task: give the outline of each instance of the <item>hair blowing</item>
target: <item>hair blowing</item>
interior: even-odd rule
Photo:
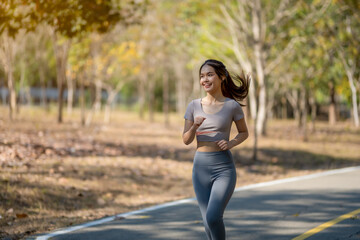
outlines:
[[[222,81],[221,86],[222,94],[226,97],[231,98],[237,101],[241,101],[248,95],[250,83],[250,78],[247,74],[246,77],[243,71],[242,71],[241,75],[234,74],[233,77],[230,74],[223,63],[217,60],[211,59],[207,59],[201,66],[199,71],[199,75],[201,74],[201,70],[203,66],[208,65],[214,68],[215,72],[219,77],[221,80],[225,75],[226,79]],[[238,82],[239,86],[236,85],[234,81]],[[246,106],[244,105],[240,103],[241,106]]]

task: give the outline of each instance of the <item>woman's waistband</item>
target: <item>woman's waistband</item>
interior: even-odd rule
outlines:
[[[196,154],[207,155],[219,155],[231,153],[230,150],[225,150],[223,151],[216,151],[206,152],[196,151]]]
[[[196,151],[195,153],[194,160],[194,164],[202,165],[206,165],[225,164],[229,164],[233,163],[233,159],[230,150],[226,150],[224,151],[204,152]]]

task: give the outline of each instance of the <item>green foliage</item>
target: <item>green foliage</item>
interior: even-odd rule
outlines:
[[[19,30],[23,28],[29,31],[33,31],[39,23],[46,23],[54,28],[59,33],[70,38],[86,33],[96,31],[102,33],[108,32],[112,28],[119,22],[123,22],[127,25],[137,21],[145,9],[146,1],[133,1],[129,0],[125,1],[103,0],[90,1],[86,0],[40,0],[36,1],[28,0],[7,0],[0,3],[0,33],[6,30],[10,36],[15,36]]]
[[[215,58],[224,61],[227,66],[238,61],[233,48],[227,44],[233,41],[220,6],[225,6],[232,18],[240,27],[240,15],[249,25],[248,34],[237,42],[243,46],[242,50],[254,69],[252,21],[251,1],[244,1],[244,7],[241,13],[238,7],[240,1],[198,0],[183,0],[179,1],[165,0],[134,1],[106,0],[40,0],[36,1],[26,0],[8,0],[0,2],[0,33],[6,32],[14,37],[22,27],[31,32],[40,24],[45,23],[63,35],[73,40],[69,55],[69,61],[76,79],[83,72],[90,73],[92,68],[91,44],[94,44],[93,33],[100,33],[100,72],[104,70],[109,75],[105,82],[115,87],[118,82],[127,81],[121,91],[122,96],[128,99],[137,94],[137,85],[140,71],[146,71],[151,81],[156,78],[155,93],[157,110],[161,110],[163,92],[161,80],[162,71],[167,71],[170,75],[170,100],[175,102],[175,83],[172,62],[181,61],[187,86],[193,80],[190,72],[206,58]],[[270,92],[279,83],[283,90],[274,96],[279,99],[284,92],[300,88],[302,84],[309,90],[313,90],[317,103],[326,104],[329,96],[329,82],[334,82],[337,94],[342,95],[347,102],[351,103],[351,93],[343,64],[338,53],[340,46],[347,60],[352,62],[356,68],[354,77],[359,80],[360,72],[360,1],[352,0],[335,0],[328,6],[324,4],[328,1],[312,0],[269,1],[262,0],[261,5],[266,24],[264,43],[264,64],[267,65],[276,59],[292,40],[293,44],[277,66],[267,73],[266,77]],[[41,46],[34,44],[41,41],[34,39],[27,41],[25,50],[16,59],[16,69],[15,78],[20,79],[20,59],[24,59],[27,66],[26,74],[27,84],[31,86],[39,85],[39,64],[46,64],[46,78],[55,87],[56,64],[50,39],[43,43],[45,54],[40,62],[34,58]],[[279,12],[280,4],[287,2],[286,11],[275,24],[271,22]],[[237,36],[245,33],[239,26]],[[288,77],[289,81],[284,81],[284,76]],[[105,32],[109,34],[106,39]]]
[[[4,31],[10,36],[14,38],[21,28],[26,26],[28,30],[34,30],[34,25],[35,25],[33,17],[33,13],[30,5],[34,5],[27,1],[19,0],[5,0],[0,2],[0,36]]]

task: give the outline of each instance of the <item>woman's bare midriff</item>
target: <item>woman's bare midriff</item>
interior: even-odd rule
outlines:
[[[200,141],[198,141],[197,144],[197,151],[202,152],[209,152],[220,151],[224,151],[215,143],[217,142]]]

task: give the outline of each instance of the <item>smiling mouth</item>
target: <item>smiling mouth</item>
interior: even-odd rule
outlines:
[[[206,87],[204,88],[208,88],[213,84],[206,84],[202,86]]]

